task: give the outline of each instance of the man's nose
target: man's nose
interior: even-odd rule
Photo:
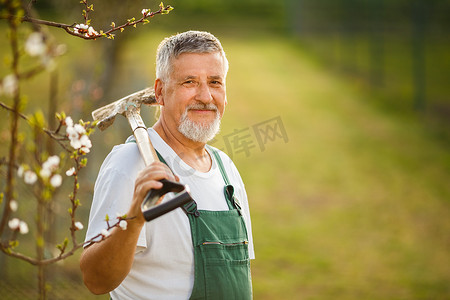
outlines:
[[[197,89],[196,100],[200,101],[204,103],[208,103],[212,101],[213,99],[210,89],[210,87],[205,83],[200,83]]]

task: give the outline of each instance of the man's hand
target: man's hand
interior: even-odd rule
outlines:
[[[133,199],[130,209],[127,216],[132,217],[136,217],[137,224],[144,224],[145,220],[141,210],[141,205],[144,199],[148,193],[151,189],[158,189],[162,188],[162,183],[158,180],[165,179],[172,181],[179,181],[179,178],[173,174],[171,170],[164,164],[158,161],[151,164],[139,172],[136,179],[134,192]]]

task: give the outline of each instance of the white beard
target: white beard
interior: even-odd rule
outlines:
[[[185,111],[182,115],[180,119],[180,124],[178,127],[178,131],[183,134],[187,138],[196,142],[206,143],[214,138],[217,133],[219,132],[221,119],[217,108],[215,105],[211,104],[206,105],[202,104],[194,104],[187,107]],[[211,122],[207,124],[198,123],[193,121],[189,119],[188,114],[188,109],[207,109],[214,110],[216,114],[215,119]]]

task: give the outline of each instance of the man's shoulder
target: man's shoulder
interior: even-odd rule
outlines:
[[[115,145],[105,159],[102,166],[103,169],[108,168],[112,168],[119,171],[121,170],[128,171],[133,168],[140,168],[143,163],[141,156],[140,158],[139,150],[136,143],[125,143],[121,144]]]
[[[107,155],[113,158],[121,158],[125,157],[129,159],[131,159],[135,157],[139,158],[139,150],[137,145],[134,141],[134,143],[128,142],[124,142],[126,143],[116,145],[112,148],[111,152]]]

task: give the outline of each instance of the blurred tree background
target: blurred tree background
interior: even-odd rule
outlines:
[[[208,0],[188,1],[172,0],[169,4],[176,8],[169,16],[152,20],[150,24],[117,34],[115,40],[88,41],[76,39],[55,28],[48,29],[58,42],[67,44],[67,54],[58,60],[53,70],[27,82],[28,107],[46,107],[50,97],[57,97],[57,111],[64,110],[75,119],[90,120],[92,110],[153,84],[155,52],[160,41],[166,36],[191,29],[210,31],[221,40],[230,61],[228,81],[228,105],[221,133],[212,143],[233,157],[246,184],[250,200],[257,258],[252,264],[255,299],[450,299],[450,184],[450,88],[448,83],[450,76],[450,1],[444,0],[333,0]],[[126,121],[118,119],[112,128],[94,133],[88,168],[82,173],[80,218],[86,226],[95,178],[102,161],[114,145],[123,142],[130,134]],[[3,299],[35,299],[36,285],[33,266],[0,254],[0,289]],[[92,296],[83,285],[78,267],[79,254],[59,265],[50,267],[49,299],[108,299],[108,296]],[[92,25],[98,30],[141,13],[141,9],[158,7],[159,1],[93,1]],[[65,23],[82,22],[79,1],[38,0],[35,5],[41,18]],[[54,220],[55,236],[65,225],[67,204],[61,202],[54,208],[60,218]],[[21,208],[32,224],[34,207],[21,198]],[[2,111],[0,136],[4,142],[8,139],[6,112]],[[153,109],[144,109],[143,115],[148,127],[154,122]],[[3,58],[10,54],[4,37],[0,49]],[[6,150],[0,144],[0,157],[5,156]],[[6,25],[0,21],[2,32],[6,36]],[[2,64],[0,77],[7,75]],[[83,239],[84,229],[78,236]]]

